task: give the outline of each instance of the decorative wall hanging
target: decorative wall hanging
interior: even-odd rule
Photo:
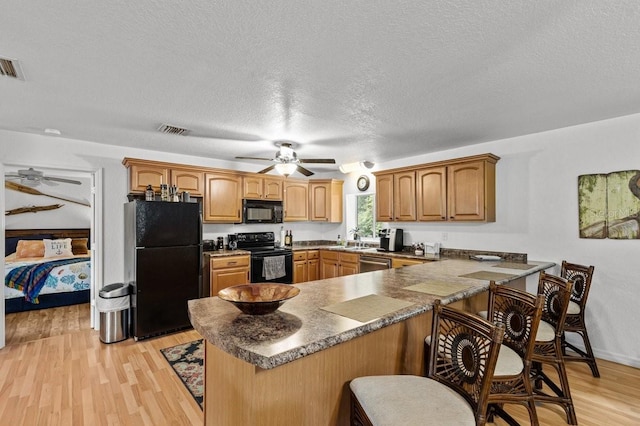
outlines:
[[[578,193],[580,238],[588,238],[601,239],[605,238],[616,239],[640,239],[640,170],[629,170],[604,174],[582,175],[578,177]]]
[[[90,204],[71,199],[65,198],[44,193],[38,190],[15,182],[5,181],[5,188],[16,191],[33,195],[45,196],[85,206],[90,207]]]
[[[14,215],[26,213],[36,213],[40,211],[44,211],[57,209],[63,206],[63,204],[53,204],[55,205],[37,206],[32,206],[22,207],[14,209],[9,210],[4,213],[8,216],[10,215]]]

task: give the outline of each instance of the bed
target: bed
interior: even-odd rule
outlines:
[[[91,260],[89,246],[89,229],[34,229],[30,230],[5,230],[5,313],[11,313],[84,303],[88,303],[90,299]]]

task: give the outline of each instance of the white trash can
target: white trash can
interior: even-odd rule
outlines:
[[[117,283],[104,286],[99,292],[98,305],[97,303],[100,319],[100,340],[104,343],[112,343],[124,340],[129,337],[129,322],[130,300],[130,286],[122,283]]]

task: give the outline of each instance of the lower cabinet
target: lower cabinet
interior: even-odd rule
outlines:
[[[332,278],[335,277],[356,274],[359,272],[359,254],[325,250],[320,250],[320,279]]]
[[[394,258],[393,260],[392,258],[392,267],[395,268],[399,268],[399,267],[415,265],[424,263],[427,261],[415,259],[398,258]]]
[[[293,253],[294,267],[294,283],[301,283],[320,279],[320,257],[319,250],[310,250],[306,251],[296,251]]]
[[[237,256],[232,256],[210,257],[209,280],[210,296],[216,296],[219,291],[227,287],[237,285],[250,283],[250,255],[239,255]]]

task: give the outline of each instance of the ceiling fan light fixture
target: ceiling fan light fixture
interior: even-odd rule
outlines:
[[[280,163],[275,165],[275,168],[277,172],[286,177],[290,175],[295,172],[298,166],[294,163]]]
[[[339,169],[342,173],[347,174],[353,172],[358,172],[370,169],[375,165],[373,162],[367,161],[359,161],[361,162],[346,163],[339,166]]]

